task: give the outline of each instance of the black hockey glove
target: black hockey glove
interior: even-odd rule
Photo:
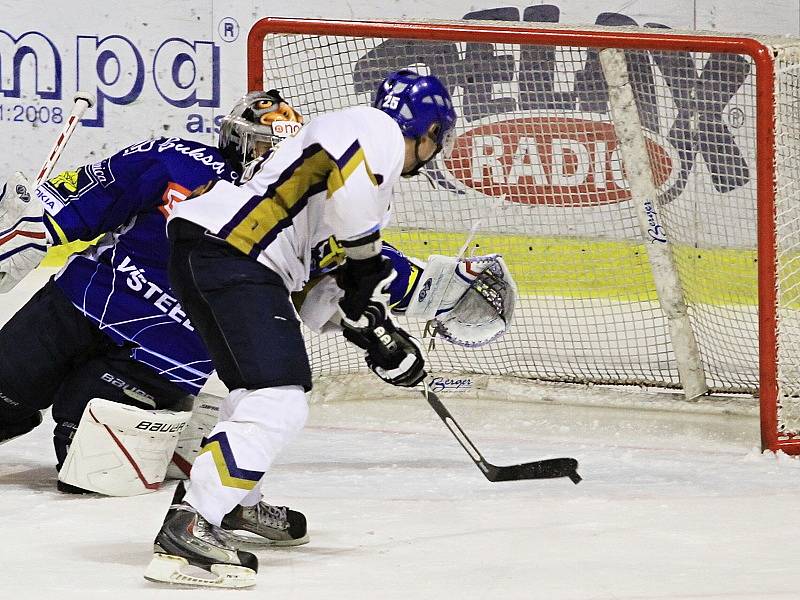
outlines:
[[[357,322],[362,316],[367,306],[374,295],[382,292],[392,280],[394,273],[390,260],[379,254],[367,259],[359,260],[348,258],[345,262],[336,272],[336,280],[338,285],[344,292],[344,297],[339,301],[339,305],[347,319]]]
[[[413,387],[425,378],[424,359],[422,348],[418,340],[394,324],[387,315],[385,306],[376,302],[369,302],[363,314],[369,324],[363,327],[354,327],[343,320],[342,324],[345,338],[366,351],[366,362],[369,368],[384,381],[396,386]]]

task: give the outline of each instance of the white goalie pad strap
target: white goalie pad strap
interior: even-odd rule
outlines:
[[[83,489],[111,496],[130,496],[156,491],[164,480],[167,468],[180,434],[185,428],[192,413],[141,409],[102,399],[95,398],[90,401],[85,409],[59,474],[59,480]]]
[[[517,293],[516,285],[501,255],[486,255],[460,260],[455,267],[453,275],[445,290],[435,315],[432,319],[432,329],[439,336],[453,344],[469,347],[476,347],[490,343],[508,331],[512,319]]]
[[[220,406],[224,398],[206,393],[200,393],[195,400],[190,419],[179,437],[166,472],[166,479],[187,479],[194,461],[199,453],[204,439],[218,422]]]

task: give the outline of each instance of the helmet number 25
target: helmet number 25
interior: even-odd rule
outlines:
[[[396,95],[388,94],[383,100],[382,104],[382,108],[388,108],[391,110],[396,110],[398,107],[400,99]]]

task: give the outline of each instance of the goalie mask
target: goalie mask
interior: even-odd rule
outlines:
[[[430,321],[429,326],[433,333],[454,344],[467,347],[478,347],[492,342],[507,332],[510,327],[517,294],[516,285],[501,255],[489,255],[460,259],[432,254],[419,279],[420,283],[416,288],[405,315],[424,318]]]
[[[265,92],[259,91],[251,92],[244,96],[222,120],[220,128],[218,146],[222,154],[238,171],[242,172],[251,161],[260,157],[278,143],[281,139],[295,135],[302,125],[304,118],[285,101],[276,89]]]

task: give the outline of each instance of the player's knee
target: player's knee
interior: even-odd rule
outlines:
[[[0,444],[25,434],[32,430],[42,422],[40,407],[25,401],[7,387],[0,385]]]
[[[276,387],[248,390],[240,390],[238,394],[234,392],[227,397],[223,403],[221,414],[227,416],[228,420],[233,421],[253,423],[270,430],[284,432],[289,435],[293,435],[303,428],[307,420],[309,412],[307,398],[301,385],[286,385]]]
[[[31,413],[23,415],[25,416],[15,415],[11,416],[5,415],[0,416],[0,444],[30,432],[42,422],[41,412],[37,410]]]

